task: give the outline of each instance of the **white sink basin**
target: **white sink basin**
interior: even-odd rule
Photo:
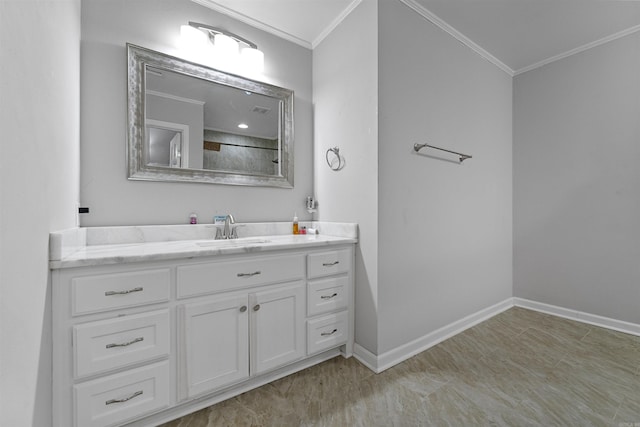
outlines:
[[[250,245],[269,243],[270,240],[259,238],[240,238],[236,239],[216,240],[212,240],[202,241],[196,242],[196,245],[202,247],[227,247],[231,246],[234,247]]]

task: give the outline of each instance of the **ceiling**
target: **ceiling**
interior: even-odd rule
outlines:
[[[235,88],[164,69],[162,70],[147,66],[145,93],[184,102],[201,104],[204,114],[204,128],[208,130],[214,130],[231,134],[249,136],[263,139],[274,140],[278,138],[278,121],[280,100],[276,98]],[[238,128],[241,122],[247,124],[249,128]]]
[[[510,74],[514,75],[633,32],[640,31],[640,1],[632,0],[399,0],[454,36]],[[315,47],[359,4],[359,0],[192,0],[309,48]]]
[[[309,48],[313,48],[359,4],[361,0],[191,0],[195,2],[231,16],[237,19]]]

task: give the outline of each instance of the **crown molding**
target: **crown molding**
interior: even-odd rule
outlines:
[[[238,12],[216,3],[212,0],[190,0],[193,2],[201,5],[213,10],[231,17],[237,20],[274,35],[281,38],[299,45],[308,49],[312,49],[312,44],[308,41],[276,28],[270,25]]]
[[[578,47],[527,66],[514,71],[514,76],[539,68],[554,62],[585,51],[610,42],[635,33],[640,31],[640,24],[611,35]]]
[[[363,0],[353,0],[348,6],[347,8],[342,11],[340,15],[335,18],[311,43],[312,49],[314,49],[346,18],[361,2]]]
[[[513,78],[515,71],[466,36],[458,31],[436,15],[414,0],[399,0],[401,2],[424,18],[440,28],[465,45],[484,59],[493,64]]]

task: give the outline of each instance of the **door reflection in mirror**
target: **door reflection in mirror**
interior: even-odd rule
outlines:
[[[147,139],[146,164],[150,166],[154,166],[176,168],[181,168],[184,164],[188,164],[188,144],[183,143],[188,140],[189,127],[182,124],[165,122],[154,120],[147,120]]]

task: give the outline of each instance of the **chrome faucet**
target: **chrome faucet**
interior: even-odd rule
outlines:
[[[236,223],[235,222],[234,217],[230,214],[228,214],[225,219],[223,234],[222,238],[225,239],[229,239],[236,238],[235,229],[230,226]]]
[[[216,240],[225,239],[237,239],[238,237],[237,232],[237,228],[242,226],[245,224],[241,224],[234,226],[235,222],[233,215],[229,214],[225,216],[224,226],[222,230],[218,227],[216,227],[216,231],[215,238]]]

